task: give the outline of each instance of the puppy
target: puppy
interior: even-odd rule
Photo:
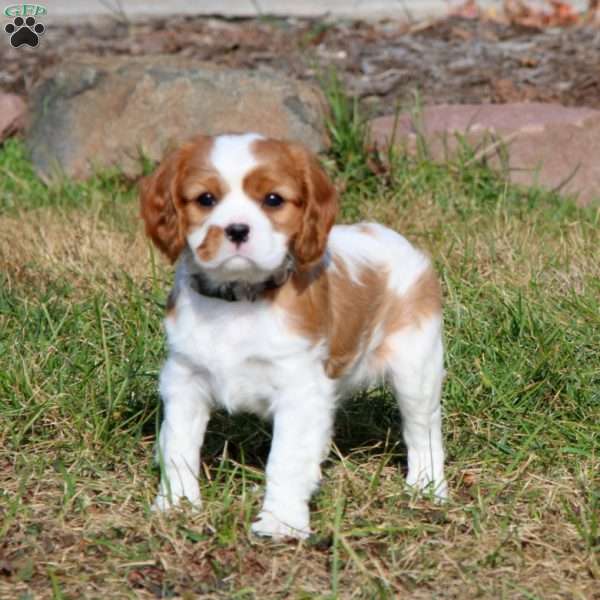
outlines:
[[[165,158],[154,174],[142,181],[141,210],[148,236],[176,266],[175,282],[167,302],[166,327],[169,355],[160,375],[160,392],[165,408],[159,439],[162,477],[154,508],[164,511],[184,497],[196,505],[201,505],[199,486],[200,452],[211,411],[221,407],[230,412],[249,411],[273,420],[273,438],[267,466],[264,504],[251,531],[263,536],[304,538],[310,534],[308,502],[320,479],[320,464],[328,454],[337,400],[356,388],[385,380],[392,386],[400,409],[408,455],[408,484],[446,498],[447,488],[443,471],[440,394],[444,374],[440,286],[428,258],[400,235],[376,223],[333,226],[338,206],[334,188],[314,156],[297,144],[247,134],[197,137]]]

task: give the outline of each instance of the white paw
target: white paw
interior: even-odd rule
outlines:
[[[433,496],[434,501],[440,503],[445,502],[448,498],[448,488],[445,479],[435,482],[427,478],[422,478],[412,481],[409,476],[406,481],[406,486],[409,492],[416,492],[425,496],[429,495]]]
[[[151,506],[151,510],[154,512],[165,512],[180,505],[181,501],[185,497],[181,496],[169,496],[159,493]],[[194,509],[199,510],[202,508],[202,502],[200,496],[192,500],[188,500]]]
[[[276,540],[280,540],[285,538],[306,539],[311,533],[307,522],[305,526],[295,527],[279,520],[273,514],[269,512],[262,511],[258,516],[258,520],[251,525],[251,531],[256,535],[263,537],[269,537]]]
[[[163,494],[159,493],[156,497],[154,501],[151,506],[151,510],[154,512],[165,512],[171,509],[177,505],[178,501],[173,501]]]
[[[449,497],[447,484],[445,480],[443,480],[434,487],[433,492],[435,498],[437,502],[443,502],[447,501]]]

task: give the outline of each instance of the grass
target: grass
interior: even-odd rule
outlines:
[[[597,208],[579,208],[557,195],[508,186],[482,163],[472,161],[467,152],[448,165],[435,165],[423,157],[390,156],[385,166],[361,150],[364,130],[353,105],[334,86],[331,91],[333,148],[325,161],[343,191],[342,220],[375,219],[398,229],[433,256],[444,283],[448,378],[444,390],[445,434],[452,501],[441,507],[403,492],[403,453],[396,412],[388,390],[377,389],[351,399],[339,413],[334,450],[326,463],[324,482],[313,503],[314,536],[305,543],[277,543],[252,539],[247,530],[260,504],[269,438],[269,425],[249,417],[214,417],[205,447],[202,484],[205,509],[201,514],[185,509],[165,516],[148,511],[159,477],[151,459],[158,422],[157,374],[165,353],[161,321],[170,272],[143,238],[137,216],[135,185],[112,172],[83,183],[64,181],[49,190],[37,180],[18,140],[8,140],[0,150],[0,569],[0,598],[393,598],[591,598],[598,592],[600,499],[598,441],[600,410],[600,214]]]

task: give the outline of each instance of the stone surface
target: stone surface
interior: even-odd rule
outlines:
[[[0,93],[0,142],[22,129],[25,125],[26,111],[27,113],[26,104],[19,95]]]
[[[33,91],[31,100],[32,120],[26,139],[36,170],[46,181],[58,173],[81,179],[89,176],[93,170],[115,166],[131,177],[140,173],[142,155],[154,161],[159,160],[166,151],[197,133],[216,134],[226,132],[257,131],[268,136],[298,140],[316,152],[326,148],[325,103],[320,91],[315,87],[280,76],[261,72],[219,68],[200,62],[177,57],[153,56],[141,58],[84,59],[61,65]]]
[[[600,111],[586,108],[571,108],[553,104],[533,103],[516,103],[500,105],[443,105],[427,107],[417,116],[402,114],[397,119],[391,115],[371,120],[371,139],[381,149],[388,147],[391,140],[409,152],[416,152],[418,137],[422,136],[432,157],[437,160],[444,160],[456,152],[464,140],[474,149],[477,156],[488,159],[491,165],[504,171],[514,183],[539,186],[549,189],[560,189],[562,193],[575,196],[580,204],[585,204],[600,198]]]

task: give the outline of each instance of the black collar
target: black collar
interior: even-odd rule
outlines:
[[[190,287],[199,294],[203,296],[224,300],[229,302],[246,301],[255,302],[265,291],[277,289],[285,284],[294,270],[294,261],[289,255],[281,268],[264,281],[256,283],[250,283],[242,281],[235,281],[220,283],[216,283],[212,281],[203,273],[195,273],[190,275]]]

